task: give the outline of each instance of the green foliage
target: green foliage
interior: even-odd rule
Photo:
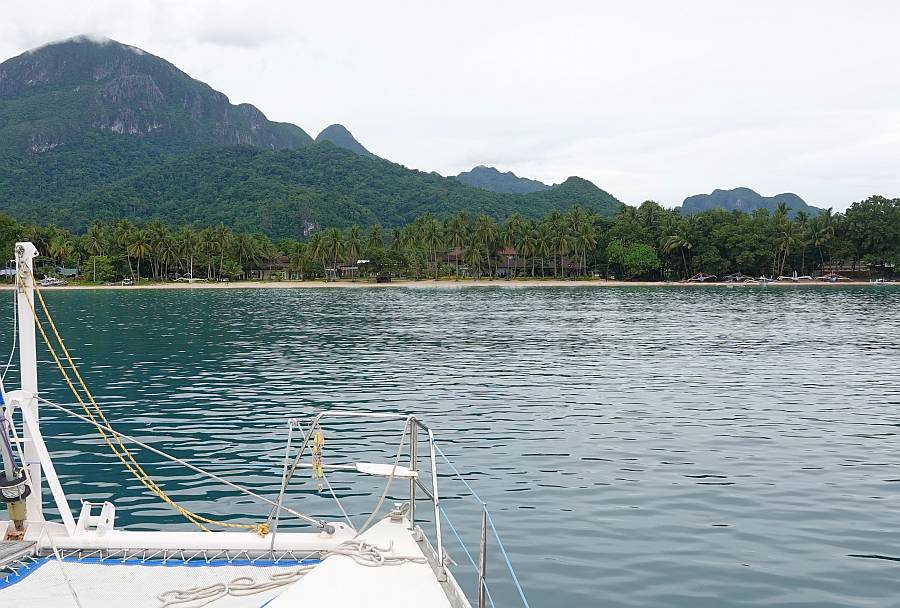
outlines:
[[[610,263],[619,266],[627,279],[633,278],[645,275],[659,268],[660,264],[656,251],[653,247],[645,243],[639,243],[628,245],[619,240],[612,240],[607,247],[607,257]]]
[[[102,282],[113,281],[116,277],[116,272],[111,260],[106,256],[90,256],[84,263],[81,270],[83,275],[91,281]]]
[[[25,221],[51,221],[72,230],[84,230],[92,221],[125,218],[142,221],[222,223],[238,231],[261,231],[273,237],[301,238],[310,226],[345,228],[351,225],[370,226],[376,224],[392,227],[412,222],[418,214],[430,213],[443,218],[462,210],[503,218],[515,212],[534,218],[552,210],[578,204],[604,215],[614,215],[622,206],[615,198],[585,180],[573,178],[550,190],[524,195],[500,194],[466,186],[455,179],[412,170],[381,159],[360,156],[325,142],[297,150],[267,151],[254,148],[218,148],[190,154],[174,156],[133,147],[128,139],[100,135],[90,138],[94,145],[53,151],[24,158],[13,156],[0,157],[0,208]]]
[[[40,272],[53,273],[55,265],[79,265],[82,276],[93,280],[95,266],[98,281],[130,277],[163,280],[189,274],[195,278],[241,278],[251,273],[269,278],[365,278],[386,274],[409,278],[543,276],[572,277],[613,274],[631,279],[687,278],[698,272],[719,275],[740,272],[751,276],[839,271],[852,272],[867,263],[873,274],[891,276],[900,260],[900,199],[872,198],[853,204],[844,215],[826,210],[813,218],[802,214],[791,220],[785,209],[747,213],[712,210],[688,216],[647,201],[637,208],[627,207],[610,219],[577,204],[564,212],[554,209],[535,220],[517,212],[499,222],[486,213],[474,216],[465,210],[443,219],[429,213],[415,217],[411,223],[385,231],[377,224],[365,230],[354,224],[343,230],[336,227],[314,230],[306,239],[282,239],[276,244],[262,232],[235,232],[223,224],[202,227],[188,224],[178,226],[155,221],[139,224],[126,220],[93,223],[83,235],[56,227],[22,224],[0,213],[0,244],[11,252],[14,241],[31,240],[43,255],[36,261]]]

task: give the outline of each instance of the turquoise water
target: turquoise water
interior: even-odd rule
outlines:
[[[900,289],[818,288],[587,289],[581,288],[466,289],[47,291],[49,303],[116,427],[270,496],[277,492],[287,419],[334,407],[418,413],[435,428],[439,442],[489,505],[533,606],[711,607],[748,606],[897,606],[900,570],[900,380]],[[45,430],[71,499],[115,500],[120,524],[138,528],[166,524],[191,527],[144,492],[98,444],[93,430],[44,408]],[[217,484],[143,453],[141,458],[176,499],[195,510],[258,521],[268,510]],[[369,441],[352,438],[350,424],[327,433],[326,464],[379,453],[388,460],[399,437],[396,425],[379,427]],[[360,523],[382,486],[336,473],[330,477],[352,520]],[[441,477],[448,512],[471,547],[477,546],[478,518],[460,483]],[[304,476],[290,494],[290,505],[309,514],[341,518],[333,502]],[[498,553],[490,557],[491,588],[498,605],[516,605]],[[44,352],[40,376],[45,397],[71,403]],[[447,545],[464,585],[471,586],[465,557],[448,531]],[[12,370],[6,384],[18,384]]]

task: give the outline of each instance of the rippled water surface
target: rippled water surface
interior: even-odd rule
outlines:
[[[334,407],[418,413],[435,428],[442,447],[488,503],[533,606],[727,607],[732,606],[900,606],[900,366],[900,289],[826,288],[674,289],[511,288],[83,291],[48,291],[47,297],[95,392],[118,428],[270,496],[277,492],[288,418]],[[103,449],[90,427],[44,408],[45,430],[71,499],[115,500],[120,523],[135,528],[188,523],[146,494]],[[142,452],[141,458],[175,498],[194,510],[258,521],[267,509],[222,486]],[[374,427],[368,438],[350,432],[361,428],[345,424],[326,435],[325,463],[378,453],[389,461],[400,435],[395,425]],[[359,524],[381,491],[376,483],[336,473],[329,476],[350,517]],[[448,512],[471,547],[477,546],[479,520],[460,483],[440,477]],[[303,476],[288,498],[292,506],[309,513],[341,517],[332,500]],[[488,561],[497,605],[515,605],[515,597],[496,550]],[[64,386],[42,351],[41,382],[45,397],[70,404]],[[448,531],[447,547],[468,587],[466,558]],[[6,385],[19,384],[13,369]]]

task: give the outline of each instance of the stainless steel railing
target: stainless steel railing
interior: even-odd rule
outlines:
[[[409,507],[408,516],[411,531],[418,534],[417,517],[417,495],[419,490],[429,499],[433,510],[435,539],[435,557],[437,564],[437,575],[440,581],[447,581],[447,569],[442,526],[442,514],[447,521],[477,573],[477,589],[476,594],[478,608],[485,608],[488,604],[493,605],[487,581],[487,553],[489,530],[493,532],[498,547],[507,565],[513,581],[524,606],[528,608],[528,603],[485,503],[480,498],[436,444],[433,431],[414,415],[371,412],[359,412],[339,410],[327,410],[316,415],[311,421],[307,430],[304,445],[308,444],[315,430],[321,428],[323,420],[334,419],[403,420],[403,437],[409,437],[409,445],[405,455],[408,460],[408,469],[417,474],[409,478]],[[453,473],[465,486],[481,506],[481,526],[478,559],[473,558],[441,505],[438,484],[438,454],[443,459]],[[430,467],[430,484],[426,485],[419,476],[421,470],[420,463],[419,444],[422,440],[420,431],[425,434],[428,450],[427,457]]]

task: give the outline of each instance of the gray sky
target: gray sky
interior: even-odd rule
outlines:
[[[767,195],[793,190],[812,204],[842,208],[873,193],[900,196],[900,45],[895,41],[900,19],[900,1],[765,0],[591,1],[320,2],[128,1],[93,0],[88,3],[6,0],[0,22],[0,56],[4,59],[45,42],[86,33],[110,37],[166,58],[196,78],[227,94],[233,103],[252,102],[271,119],[296,123],[313,136],[330,123],[341,122],[372,152],[410,167],[451,175],[481,163],[547,182],[558,182],[570,175],[582,175],[630,204],[651,198],[671,207],[692,194],[745,185]]]

